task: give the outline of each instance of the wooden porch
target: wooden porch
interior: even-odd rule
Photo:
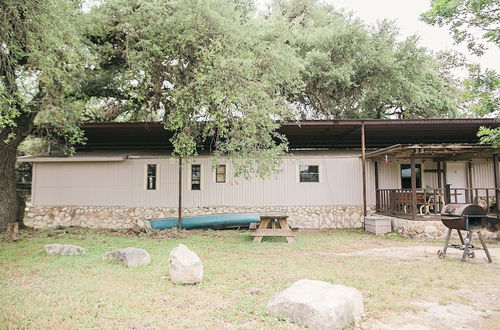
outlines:
[[[438,220],[444,205],[452,203],[464,203],[477,204],[483,207],[488,214],[500,217],[499,200],[500,200],[499,177],[499,160],[500,148],[471,144],[464,145],[452,144],[426,145],[397,145],[371,152],[366,154],[366,159],[370,159],[374,162],[375,168],[376,212],[380,214],[416,220]],[[390,160],[410,160],[411,184],[406,180],[406,188],[397,188],[381,189],[379,185],[378,168],[381,162],[386,162]],[[490,174],[493,179],[492,185],[488,187],[475,187],[472,178],[472,163],[474,159],[488,159],[492,162],[493,173]],[[467,162],[466,179],[466,187],[454,187],[447,183],[447,165],[451,162]],[[435,175],[435,182],[437,186],[421,188],[417,186],[417,160],[423,161],[427,160],[435,163],[435,168],[426,170],[428,175]],[[422,168],[419,168],[421,181],[422,178]],[[422,180],[419,185],[422,187]]]
[[[414,203],[413,198],[413,191],[410,189],[377,189],[376,194],[376,212],[380,214],[408,219],[423,220],[438,220],[442,217],[440,215],[444,205],[452,203],[463,203],[480,205],[490,216],[498,216],[498,201],[496,193],[499,189],[491,188],[448,188],[443,189],[437,188],[416,189],[416,199]]]

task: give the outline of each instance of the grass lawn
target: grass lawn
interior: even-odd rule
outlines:
[[[125,329],[186,328],[268,328],[297,329],[296,325],[268,316],[265,307],[270,297],[299,279],[307,278],[352,286],[360,290],[364,297],[366,315],[364,320],[383,321],[389,314],[394,316],[406,312],[418,313],[418,308],[411,302],[426,301],[446,304],[468,302],[459,289],[485,288],[481,282],[498,283],[500,272],[498,267],[476,263],[461,263],[456,259],[439,260],[437,257],[422,261],[377,260],[361,257],[334,256],[335,252],[346,252],[369,248],[426,245],[430,244],[395,237],[376,237],[357,230],[337,230],[329,232],[300,234],[295,244],[286,244],[283,238],[264,239],[261,244],[254,244],[248,232],[236,231],[197,231],[166,239],[117,236],[102,230],[67,229],[39,230],[17,242],[0,242],[0,328],[64,329],[87,328]],[[205,271],[203,284],[194,286],[174,286],[168,279],[168,252],[179,243],[185,244],[199,255],[203,262]],[[152,262],[149,266],[128,269],[115,264],[104,263],[101,258],[106,251],[126,247],[137,247],[145,249],[151,254]],[[42,246],[51,243],[80,245],[89,251],[83,256],[48,256]],[[485,320],[484,328],[498,320]],[[471,277],[479,282],[470,282]]]

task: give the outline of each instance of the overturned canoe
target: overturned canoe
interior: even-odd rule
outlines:
[[[260,215],[256,213],[246,213],[242,214],[220,214],[204,216],[188,217],[182,218],[182,228],[187,229],[225,229],[247,227],[252,223],[256,223],[260,221]],[[151,219],[150,222],[151,227],[158,230],[178,227],[178,218],[168,218],[166,219]]]

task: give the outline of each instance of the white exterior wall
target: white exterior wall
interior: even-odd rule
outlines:
[[[401,164],[409,164],[411,163],[410,159],[402,159],[398,160],[393,160],[388,164],[384,164],[383,162],[379,162],[378,168],[379,174],[379,189],[397,189],[401,188],[401,184],[400,167]],[[422,160],[418,159],[415,164],[421,164],[421,168],[423,172],[422,183],[422,188],[425,188],[427,184],[431,187],[437,187],[438,183],[436,173],[426,173],[425,170],[437,168],[437,164],[430,160]]]
[[[494,180],[493,163],[491,159],[480,159],[472,161],[472,182],[474,187],[485,188],[494,188],[495,186]],[[500,170],[497,166],[497,170]]]
[[[383,162],[379,162],[379,189],[397,189],[401,188],[400,168],[400,164],[410,164],[410,159],[404,159],[400,160],[394,160],[389,164],[384,164]],[[494,184],[493,163],[491,159],[476,159],[472,161],[472,186],[480,188],[494,188]],[[428,185],[433,188],[438,186],[437,173],[425,173],[424,171],[423,176],[422,187],[424,188]],[[427,159],[428,160],[416,160],[416,164],[422,164],[422,170],[429,169],[437,169],[437,164],[431,160]],[[464,178],[468,176],[464,169]],[[459,187],[463,189],[467,187]]]
[[[191,164],[183,166],[183,207],[234,206],[253,206],[362,205],[362,189],[361,160],[358,153],[340,152],[302,152],[287,156],[282,163],[282,171],[273,178],[266,180],[254,179],[249,181],[242,178],[235,178],[232,166],[228,163],[226,183],[216,183],[209,156],[195,158],[192,164],[201,164],[202,172],[202,184],[201,191],[191,191],[190,186]],[[178,164],[176,159],[152,158],[150,159],[129,159],[119,162],[66,162],[36,163],[33,169],[34,176],[32,202],[34,206],[116,206],[139,207],[176,207],[178,200]],[[302,165],[320,165],[320,183],[300,183],[298,179],[298,166]],[[373,206],[375,199],[373,172],[373,164],[367,161],[367,204]],[[157,190],[146,190],[146,164],[157,164]]]

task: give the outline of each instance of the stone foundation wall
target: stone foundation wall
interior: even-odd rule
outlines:
[[[404,237],[428,240],[443,240],[448,231],[447,227],[443,225],[441,221],[417,221],[398,218],[392,218],[392,225],[393,231],[398,233]],[[483,230],[482,235],[487,239],[500,239],[500,233],[493,233]],[[453,229],[451,240],[459,240],[458,234]],[[477,239],[477,235],[473,235],[473,240]]]
[[[126,207],[69,206],[31,206],[26,214],[28,218],[26,222],[36,228],[48,228],[62,226],[72,226],[94,228],[131,228],[135,226],[143,227],[148,225],[147,219],[177,217],[177,208],[141,207],[130,208]],[[363,212],[361,206],[298,206],[242,207],[201,207],[183,208],[183,217],[193,216],[232,213],[259,213],[282,212],[289,214],[289,222],[292,227],[303,229],[348,228],[361,228],[363,224]],[[373,214],[374,210],[370,209],[369,213]]]

